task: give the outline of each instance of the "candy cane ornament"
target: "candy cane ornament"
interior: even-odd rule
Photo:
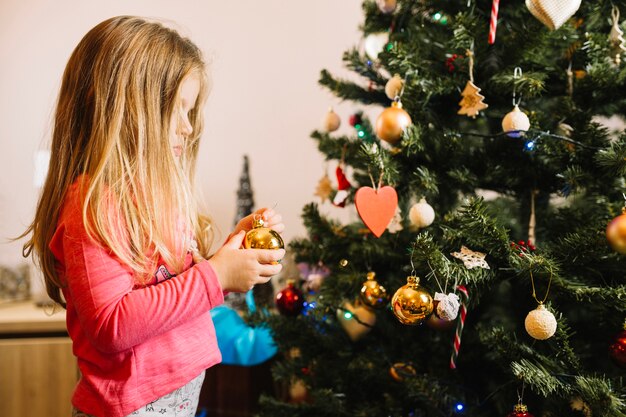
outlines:
[[[499,5],[499,0],[493,0],[492,5],[490,23],[490,27],[488,41],[489,44],[493,44],[495,43],[497,24]]]
[[[450,369],[456,369],[456,362],[458,357],[461,341],[461,336],[463,329],[465,320],[467,313],[467,305],[469,298],[468,292],[465,286],[458,286],[457,289],[461,294],[462,301],[460,311],[459,317],[455,333],[453,345],[453,352],[450,361]]]

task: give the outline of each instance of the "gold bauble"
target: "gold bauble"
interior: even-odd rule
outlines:
[[[400,101],[392,103],[391,107],[385,108],[376,120],[375,129],[376,135],[382,140],[386,141],[391,144],[394,144],[400,140],[404,131],[412,122],[410,116],[406,111],[402,109],[402,105]]]
[[[400,95],[404,85],[404,80],[397,74],[390,78],[387,82],[385,86],[385,93],[390,100],[393,100]]]
[[[606,236],[612,248],[617,252],[622,254],[626,254],[626,209],[624,209],[622,214],[614,218],[608,225],[606,231]]]
[[[420,324],[433,312],[434,306],[432,297],[423,287],[419,286],[419,278],[415,276],[409,276],[407,279],[407,284],[398,289],[392,299],[392,308],[393,312],[397,318],[402,324],[411,325],[416,325]]]
[[[389,296],[386,289],[375,280],[375,272],[368,272],[366,281],[362,285],[360,293],[361,299],[367,306],[375,308],[382,308],[389,302]]]
[[[334,111],[331,107],[324,117],[322,124],[325,131],[330,132],[336,131],[339,127],[341,123],[340,117]]]
[[[278,232],[264,226],[264,221],[260,218],[254,219],[253,228],[247,232],[243,243],[246,249],[284,249],[284,241]]]
[[[400,362],[393,365],[390,369],[390,374],[394,380],[399,382],[403,381],[406,377],[414,377],[417,373],[414,367],[410,364]]]

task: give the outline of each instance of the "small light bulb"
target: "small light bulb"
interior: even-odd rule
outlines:
[[[433,17],[434,20],[438,21],[442,18],[442,14],[439,12],[438,12],[434,14]]]
[[[533,150],[535,146],[535,142],[533,141],[528,141],[527,143],[526,141],[525,148],[528,150]]]
[[[364,131],[360,130],[357,135],[361,138],[365,136],[365,135]]]
[[[344,314],[344,318],[348,320],[352,318],[352,313],[348,312],[345,312]]]
[[[460,403],[456,404],[455,408],[457,412],[462,412],[464,409],[464,405]]]

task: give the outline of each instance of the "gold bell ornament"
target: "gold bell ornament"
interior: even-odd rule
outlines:
[[[432,314],[434,306],[432,297],[423,287],[419,286],[420,279],[416,276],[410,275],[407,279],[407,284],[398,289],[394,295],[391,302],[393,313],[402,324],[411,325],[420,325],[428,316]]]
[[[253,228],[246,233],[243,244],[246,249],[284,249],[284,242],[279,233],[267,227],[264,227],[265,223],[262,218],[259,216],[254,218],[253,223]]]
[[[392,106],[383,110],[376,120],[375,129],[376,134],[380,139],[392,144],[397,143],[401,138],[404,131],[412,122],[410,115],[402,108],[402,104],[398,96],[391,105]]]
[[[360,296],[364,304],[370,307],[377,308],[382,308],[389,302],[389,296],[385,288],[375,280],[375,272],[368,272],[366,281],[362,285]]]

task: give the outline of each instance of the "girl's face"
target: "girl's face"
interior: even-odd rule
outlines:
[[[181,157],[185,146],[184,141],[193,131],[189,118],[189,113],[194,107],[199,93],[200,83],[198,76],[194,73],[185,78],[181,84],[179,96],[180,101],[176,106],[172,114],[172,118],[170,122],[170,134],[169,134],[172,151],[175,157]]]

